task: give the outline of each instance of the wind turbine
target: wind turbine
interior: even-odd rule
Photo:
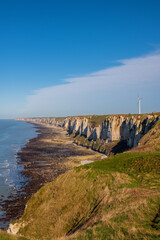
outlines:
[[[141,99],[138,95],[138,100],[139,110],[139,114],[141,114],[141,105],[142,97]]]

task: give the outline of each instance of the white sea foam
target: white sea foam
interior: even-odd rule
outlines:
[[[9,163],[8,160],[3,160],[5,161],[0,163],[0,168],[5,169],[9,167]]]
[[[17,153],[21,150],[21,147],[17,144],[11,144],[12,149]]]
[[[5,169],[2,173],[2,177],[6,179],[8,176],[10,172],[10,169]]]

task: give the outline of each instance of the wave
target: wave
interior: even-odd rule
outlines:
[[[9,167],[9,163],[8,160],[4,160],[4,162],[1,162],[0,165],[0,169],[5,169]]]

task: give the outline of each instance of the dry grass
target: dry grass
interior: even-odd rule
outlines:
[[[15,236],[11,234],[9,234],[1,230],[0,231],[0,240],[27,240],[27,238]]]
[[[146,182],[150,178],[148,173],[143,182],[125,173],[116,172],[106,173],[95,169],[80,167],[82,168],[76,168],[59,177],[52,183],[48,184],[39,191],[29,201],[24,215],[20,221],[25,223],[25,227],[20,229],[20,233],[32,239],[106,239],[139,239],[138,236],[150,236],[143,239],[152,239],[151,236],[159,236],[157,231],[151,227],[152,221],[158,209],[160,200],[159,183],[155,183],[156,189],[150,189]],[[128,238],[124,237],[127,233]],[[105,235],[109,237],[104,238]],[[157,174],[153,177],[156,178]],[[132,223],[132,228],[130,227]]]
[[[86,240],[114,239],[127,240],[142,239],[147,240],[156,239],[160,239],[160,152],[158,148],[159,144],[159,122],[148,134],[146,138],[141,139],[141,145],[138,149],[143,146],[143,152],[135,152],[135,151],[117,155],[110,158],[83,166],[75,168],[60,176],[55,181],[44,186],[28,201],[25,213],[21,219],[16,222],[24,223],[24,227],[20,228],[19,233],[33,240],[36,239],[57,239],[61,240],[65,239]],[[69,160],[73,165],[80,164],[80,161],[93,159],[94,157],[98,159],[100,156],[96,153],[95,155],[70,158]],[[149,148],[153,152],[148,152]]]
[[[42,237],[47,239],[47,235],[52,236],[56,238],[75,231],[83,222],[90,218],[93,213],[92,212],[96,204],[100,202],[104,198],[102,188],[104,179],[97,176],[96,180],[90,176],[90,170],[85,170],[78,172],[76,170],[72,170],[60,177],[53,183],[51,183],[42,188],[27,204],[27,208],[24,215],[21,220],[27,223],[25,227],[20,231],[21,233],[36,239],[36,236]]]

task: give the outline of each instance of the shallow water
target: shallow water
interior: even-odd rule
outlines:
[[[17,163],[21,160],[17,158],[17,153],[22,149],[29,139],[33,138],[37,136],[36,129],[33,125],[26,122],[17,121],[13,120],[0,120],[0,201],[1,205],[12,193],[12,195],[16,194],[17,190],[21,189],[21,186],[26,182],[27,185],[27,179],[25,179],[21,172],[23,170],[23,166]],[[5,213],[0,206],[0,218],[5,218]],[[0,228],[4,227],[4,225],[2,221],[0,221]]]

